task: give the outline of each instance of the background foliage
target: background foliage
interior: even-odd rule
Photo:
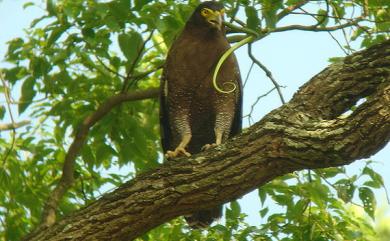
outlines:
[[[49,0],[41,2],[25,2],[24,8],[44,7],[45,15],[31,22],[25,36],[9,40],[7,53],[4,58],[11,66],[2,70],[2,84],[0,89],[7,102],[0,105],[0,118],[5,122],[14,122],[14,115],[28,119],[31,123],[21,128],[1,133],[0,146],[1,159],[0,174],[0,240],[18,240],[40,222],[44,203],[59,182],[64,161],[81,123],[109,98],[117,94],[158,87],[161,70],[168,48],[199,1],[186,1],[120,0],[116,1],[80,0]],[[371,168],[371,162],[367,162],[363,172],[348,176],[344,167],[293,173],[272,181],[258,190],[260,201],[259,225],[247,224],[238,202],[229,203],[226,208],[226,219],[204,232],[188,230],[180,217],[153,230],[138,240],[390,240],[389,220],[375,213],[377,203],[373,189],[384,188],[383,178]],[[76,179],[57,206],[57,215],[61,217],[98,198],[107,187],[118,186],[138,173],[157,166],[161,159],[158,120],[158,99],[151,98],[143,101],[130,101],[114,108],[90,128],[87,139],[76,159],[73,175]],[[258,41],[272,33],[297,29],[312,31],[331,31],[334,26],[342,26],[347,44],[358,40],[363,48],[382,41],[389,37],[390,21],[390,10],[385,1],[378,0],[324,1],[272,0],[234,1],[223,1],[227,11],[226,20],[234,25],[229,31],[231,40],[236,41],[246,34],[253,34]],[[341,46],[347,54],[355,50],[349,44]],[[280,207],[278,212],[267,207],[270,202],[275,203]],[[287,16],[294,25],[284,25],[282,20]]]

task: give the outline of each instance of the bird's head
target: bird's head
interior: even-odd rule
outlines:
[[[193,16],[192,14],[192,19],[195,23],[210,27],[216,29],[220,30],[222,29],[224,14],[224,7],[221,3],[214,1],[208,1],[201,3],[195,10]]]

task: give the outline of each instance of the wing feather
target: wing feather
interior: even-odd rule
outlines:
[[[169,150],[171,143],[170,144],[171,136],[171,132],[169,122],[169,112],[167,102],[168,96],[168,85],[165,73],[163,72],[161,79],[160,88],[160,112],[159,116],[160,120],[160,132],[162,148],[164,153],[165,153]]]

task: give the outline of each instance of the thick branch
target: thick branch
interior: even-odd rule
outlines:
[[[61,179],[51,194],[46,201],[42,217],[42,226],[48,226],[54,223],[56,218],[56,210],[59,202],[68,189],[70,188],[74,181],[74,166],[75,160],[79,154],[86,139],[90,128],[106,115],[110,110],[126,101],[134,101],[158,97],[159,89],[157,88],[152,88],[150,89],[128,93],[121,93],[108,99],[94,112],[85,118],[77,130],[72,144],[70,146],[64,161]]]
[[[31,235],[27,240],[130,240],[175,217],[210,207],[233,200],[267,182],[281,175],[306,168],[318,168],[343,165],[374,154],[390,140],[390,45],[390,40],[383,44],[353,55],[345,59],[344,63],[331,65],[304,85],[289,103],[273,111],[247,131],[218,147],[191,157],[168,162],[156,169],[141,175],[71,216],[65,218],[47,230],[42,230]],[[347,117],[337,117],[345,110],[351,107],[357,99],[366,97],[368,100]]]

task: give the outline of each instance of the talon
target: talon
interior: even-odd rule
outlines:
[[[185,150],[185,149],[181,147],[177,147],[174,151],[167,151],[167,154],[166,152],[165,157],[169,159],[170,158],[174,158],[182,156],[190,157],[191,155],[190,153]]]
[[[205,151],[211,148],[218,146],[218,144],[214,143],[210,144],[208,144],[204,145],[201,149],[203,151]]]

